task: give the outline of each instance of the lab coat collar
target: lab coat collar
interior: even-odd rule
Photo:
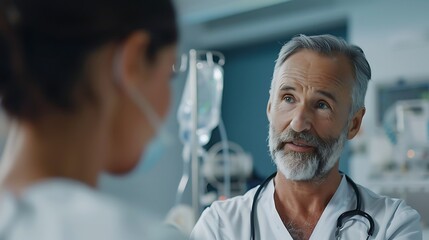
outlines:
[[[338,218],[340,214],[351,209],[356,205],[352,189],[348,187],[347,181],[344,175],[343,175],[339,186],[323,212],[311,235],[310,240],[321,239],[333,239],[334,234],[336,229],[336,223]],[[274,198],[274,193],[275,189],[273,180],[268,183],[267,187],[263,193],[261,197],[260,201],[264,207],[263,208],[268,210],[274,218],[272,220],[272,224],[275,224],[279,229],[283,229],[279,235],[283,239],[288,239],[292,240],[292,238],[287,230],[284,226],[282,221],[275,207]]]

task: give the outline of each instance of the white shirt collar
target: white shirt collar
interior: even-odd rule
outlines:
[[[336,230],[336,225],[338,217],[344,212],[354,209],[356,205],[356,201],[354,192],[352,188],[347,185],[349,185],[347,181],[345,176],[343,175],[340,183],[336,191],[323,212],[314,230],[310,239],[315,239],[317,235],[317,239],[329,239]],[[273,180],[267,184],[266,188],[261,194],[260,201],[263,206],[270,214],[273,219],[271,219],[272,223],[278,226],[275,227],[284,228],[284,234],[289,234],[284,226],[278,213],[275,207],[274,198],[274,184]]]

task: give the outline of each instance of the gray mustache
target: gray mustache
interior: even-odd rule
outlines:
[[[302,141],[307,143],[310,145],[320,147],[325,147],[329,145],[329,143],[328,143],[319,137],[314,135],[311,133],[307,131],[301,132],[295,132],[294,130],[290,129],[278,135],[277,150],[279,150],[283,149],[286,142],[297,141]]]

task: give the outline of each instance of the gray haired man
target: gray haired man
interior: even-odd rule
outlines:
[[[269,122],[269,149],[273,160],[277,167],[277,172],[258,187],[250,190],[244,195],[223,201],[217,201],[204,211],[192,232],[191,239],[296,239],[380,239],[422,239],[419,214],[401,200],[378,195],[364,187],[357,185],[345,175],[339,172],[338,161],[345,142],[355,137],[360,128],[365,111],[364,101],[368,83],[371,77],[371,70],[363,52],[359,47],[349,44],[342,39],[329,35],[311,36],[299,35],[283,46],[276,61],[267,108],[267,115]]]

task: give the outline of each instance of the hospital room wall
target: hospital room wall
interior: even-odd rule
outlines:
[[[367,112],[364,121],[364,130],[368,138],[373,133],[377,132],[376,87],[380,84],[393,84],[401,79],[410,82],[423,79],[429,79],[429,20],[427,16],[427,11],[429,8],[429,1],[423,0],[402,1],[400,0],[392,0],[390,1],[376,1],[358,6],[350,12],[349,19],[349,37],[352,42],[360,45],[365,51],[368,59],[372,67],[372,81],[369,86],[366,100]]]
[[[377,1],[357,6],[349,13],[349,39],[363,48],[372,67],[372,80],[368,88],[366,103],[367,109],[360,140],[367,143],[366,151],[361,155],[352,159],[351,168],[352,176],[359,182],[365,184],[367,177],[365,167],[380,166],[387,160],[391,159],[391,149],[386,136],[378,121],[377,97],[376,92],[380,85],[392,85],[402,81],[410,83],[418,81],[429,81],[429,63],[426,59],[429,55],[429,22],[427,17],[428,1],[420,0],[407,1],[393,0],[391,1]]]

